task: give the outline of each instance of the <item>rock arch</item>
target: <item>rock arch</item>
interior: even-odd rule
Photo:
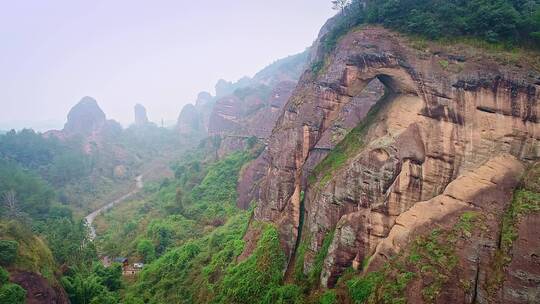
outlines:
[[[323,187],[309,187],[306,196],[306,231],[312,234],[310,248],[312,257],[306,256],[306,267],[322,243],[325,233],[336,227],[351,227],[346,231],[354,231],[356,240],[348,249],[334,242],[335,255],[325,261],[326,283],[330,284],[341,271],[334,266],[344,267],[354,261],[358,263],[387,235],[395,222],[395,218],[419,201],[426,201],[442,193],[447,185],[461,173],[477,168],[497,153],[508,153],[522,160],[540,158],[538,123],[538,93],[535,85],[498,70],[494,62],[490,73],[480,74],[486,67],[473,62],[461,72],[450,73],[439,64],[440,58],[421,56],[389,31],[378,29],[367,29],[352,33],[343,38],[319,76],[307,71],[284,109],[269,140],[268,148],[259,160],[265,163],[265,176],[261,183],[257,207],[254,213],[255,220],[272,222],[278,227],[285,252],[291,258],[298,240],[301,208],[300,200],[307,161],[325,132],[333,123],[341,110],[373,80],[378,79],[392,92],[393,98],[384,112],[384,116],[375,123],[367,135],[368,146],[350,159],[351,166]],[[448,55],[445,60],[452,60]]]
[[[255,209],[255,219],[276,222],[282,236],[282,245],[290,259],[293,252],[298,234],[300,215],[300,196],[302,191],[303,167],[310,153],[318,143],[324,133],[336,119],[341,109],[364,90],[375,79],[383,83],[389,93],[395,95],[422,95],[422,87],[414,71],[395,56],[388,54],[379,56],[371,55],[362,57],[352,56],[346,60],[346,64],[335,65],[313,82],[304,80],[298,87],[286,106],[269,141],[268,150],[264,157],[269,165],[266,177],[262,182],[260,197],[261,204]]]

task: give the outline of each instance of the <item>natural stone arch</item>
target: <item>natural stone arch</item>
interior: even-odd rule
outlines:
[[[323,78],[314,83],[308,83],[299,87],[287,105],[269,141],[269,154],[275,158],[267,161],[278,166],[269,167],[267,177],[262,186],[261,200],[266,204],[260,205],[255,212],[255,219],[272,221],[277,224],[282,236],[286,236],[282,243],[288,257],[292,256],[297,241],[300,217],[300,204],[302,169],[310,153],[328,127],[334,122],[339,111],[357,95],[361,93],[372,80],[378,79],[394,94],[410,94],[417,95],[421,91],[417,85],[414,73],[400,64],[395,57],[388,55],[362,60],[356,58],[349,60],[351,63],[336,66],[336,71],[330,71],[325,75],[337,75],[334,79]],[[294,144],[290,149],[281,149],[285,141]],[[312,92],[316,92],[313,100],[305,96]],[[273,154],[273,149],[280,150],[279,154]]]

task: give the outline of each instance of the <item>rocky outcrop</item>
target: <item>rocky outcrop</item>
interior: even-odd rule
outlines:
[[[236,137],[245,138],[254,137],[263,139],[269,136],[282,108],[290,96],[297,82],[288,81],[279,83],[273,88],[263,85],[241,89],[237,90],[234,94],[225,97],[218,100],[215,105],[210,118],[209,133],[211,136]]]
[[[10,281],[19,285],[26,290],[26,299],[25,303],[30,304],[41,304],[45,303],[56,304],[66,304],[70,303],[66,293],[60,286],[52,286],[45,278],[38,274],[32,272],[13,270],[10,274]]]
[[[134,107],[134,124],[137,126],[144,126],[148,124],[149,122],[147,115],[146,108],[142,105],[140,104],[136,104]]]
[[[304,52],[281,59],[276,61],[254,75],[253,82],[273,87],[282,82],[297,82],[300,77],[306,68],[310,51],[309,49]]]
[[[106,123],[106,117],[94,98],[88,97],[85,97],[70,110],[68,114],[67,121],[64,127],[63,132],[70,135],[73,134],[89,134],[104,127]]]
[[[257,161],[258,172],[265,172],[258,191],[251,191],[243,201],[257,200],[258,205],[254,213],[254,220],[274,222],[279,229],[283,248],[290,259],[294,253],[300,228],[307,248],[303,266],[306,273],[310,271],[326,235],[335,231],[332,244],[325,260],[321,280],[323,286],[332,286],[346,267],[360,264],[363,259],[374,255],[386,258],[399,251],[401,241],[407,243],[407,237],[417,226],[428,227],[438,223],[448,224],[458,211],[472,209],[488,210],[493,215],[488,225],[495,237],[484,241],[490,244],[496,243],[500,217],[510,198],[518,176],[526,163],[540,158],[539,93],[534,74],[522,67],[503,65],[492,59],[471,54],[457,54],[442,47],[429,52],[412,48],[406,39],[386,29],[372,27],[352,32],[340,39],[335,51],[326,57],[326,63],[320,72],[307,71],[287,103],[269,139],[268,149]],[[334,147],[330,135],[344,109],[356,100],[375,81],[381,81],[388,93],[376,102],[368,98],[362,103],[365,107],[350,121],[361,122]],[[301,193],[305,193],[305,223],[300,227]],[[488,264],[493,251],[486,250],[482,263]],[[466,247],[460,256],[465,260],[474,248]],[[324,155],[316,156],[322,148],[327,150]]]
[[[182,134],[200,134],[204,129],[200,115],[196,108],[193,104],[188,104],[183,107],[178,119],[177,124],[177,130]]]
[[[502,296],[503,303],[533,303],[540,299],[540,235],[537,228],[540,227],[540,213],[536,212],[524,216],[519,222],[517,229],[517,238],[514,242],[511,254],[512,259],[505,272],[504,283],[502,289]]]
[[[96,100],[90,97],[84,97],[69,111],[66,124],[62,130],[51,130],[44,133],[43,137],[55,137],[62,140],[78,137],[82,140],[82,149],[88,154],[92,153],[94,150],[102,148],[106,140],[119,136],[122,132],[123,128],[119,123],[113,120],[108,120],[105,114],[99,106]]]
[[[183,108],[177,123],[177,129],[184,134],[191,134],[208,135],[220,138],[221,142],[218,153],[220,158],[232,152],[245,149],[252,139],[264,139],[268,137],[283,106],[289,97],[300,75],[304,70],[308,54],[308,51],[278,60],[257,73],[253,78],[244,77],[235,82],[231,82],[220,79],[215,86],[216,97],[204,91],[199,94],[194,105],[188,104]]]

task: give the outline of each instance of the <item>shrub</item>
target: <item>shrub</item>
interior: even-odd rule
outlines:
[[[0,240],[0,264],[4,265],[5,266],[11,265],[15,260],[17,256],[17,252],[18,248],[19,245],[17,241],[7,240]]]
[[[261,302],[263,304],[302,304],[304,299],[302,292],[299,286],[293,285],[283,285],[285,286],[280,286],[269,290],[266,295]]]
[[[25,302],[26,294],[26,290],[25,290],[20,286],[16,284],[7,283],[9,284],[5,284],[0,287],[0,303],[19,304],[24,304]]]
[[[323,294],[319,300],[319,303],[322,304],[336,304],[337,302],[337,296],[334,290],[328,290]]]
[[[377,272],[372,272],[365,276],[366,277],[356,278],[352,279],[347,282],[347,286],[351,297],[354,302],[358,304],[365,303],[381,280],[383,276]]]
[[[142,256],[145,263],[149,263],[155,259],[155,250],[154,246],[150,240],[146,239],[143,239],[138,242],[137,249],[137,253]]]
[[[323,264],[326,257],[334,236],[334,231],[329,231],[326,235],[323,241],[323,243],[319,251],[315,257],[313,268],[309,274],[308,278],[310,283],[311,283],[312,287],[316,287],[319,282],[321,273],[323,268]]]
[[[9,281],[9,273],[2,267],[0,267],[0,286]]]
[[[230,268],[223,280],[221,300],[222,303],[256,303],[261,297],[266,298],[266,295],[271,298],[275,296],[283,296],[285,292],[289,292],[292,290],[288,290],[275,291],[278,289],[283,277],[282,269],[285,263],[285,256],[280,247],[278,231],[274,226],[267,226],[262,233],[261,237],[253,254],[244,261]]]

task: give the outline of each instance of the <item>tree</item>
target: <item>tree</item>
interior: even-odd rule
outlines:
[[[62,277],[62,284],[68,295],[71,303],[76,304],[101,303],[105,304],[116,303],[109,300],[114,297],[114,293],[111,293],[105,286],[101,284],[102,279],[97,275],[93,273],[86,273],[73,269],[69,275]]]
[[[5,284],[0,287],[0,303],[20,304],[24,304],[25,302],[26,294],[26,290],[25,290],[20,286],[16,284],[8,283],[9,284]]]
[[[9,274],[4,268],[0,267],[0,303],[23,304],[25,300],[26,295],[26,291],[20,286],[9,282]]]
[[[16,216],[19,214],[19,210],[17,204],[16,195],[15,191],[12,189],[3,193],[3,200],[4,204],[8,211],[8,216],[13,217],[11,216]]]
[[[181,215],[184,211],[183,200],[183,193],[181,188],[177,188],[175,198],[176,206],[178,209],[179,213],[181,213]]]
[[[11,265],[15,260],[17,255],[18,245],[19,245],[17,241],[9,240],[0,240],[0,264],[7,266],[7,265]]]
[[[138,242],[137,249],[138,254],[142,256],[144,260],[145,263],[149,263],[153,261],[155,258],[155,250],[154,246],[150,240],[146,239],[143,239]]]
[[[115,291],[119,290],[122,286],[122,265],[118,263],[115,263],[109,267],[105,267],[100,263],[95,263],[93,272],[100,278],[100,283],[105,286],[106,286],[109,291]]]
[[[332,9],[341,11],[342,12],[344,11],[347,6],[351,3],[351,0],[332,0],[331,2],[333,6]]]
[[[72,266],[79,266],[97,258],[97,254],[93,243],[89,238],[88,228],[84,219],[79,221],[74,221],[69,218],[63,217],[56,219],[49,219],[47,222],[47,227],[45,234],[48,244],[52,251],[56,261],[60,264],[66,263]]]

